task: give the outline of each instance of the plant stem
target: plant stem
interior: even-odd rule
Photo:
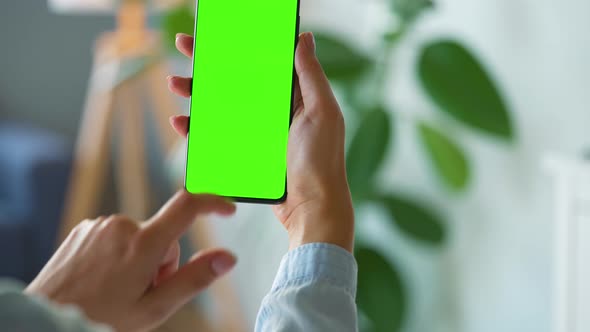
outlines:
[[[385,96],[387,95],[386,86],[388,76],[392,66],[392,56],[399,42],[405,35],[407,31],[407,24],[403,22],[396,30],[389,33],[384,38],[385,41],[381,48],[381,53],[379,56],[378,62],[375,68],[376,72],[374,82],[375,86],[374,93],[375,106],[379,107],[386,104]]]

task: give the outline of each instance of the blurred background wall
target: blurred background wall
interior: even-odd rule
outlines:
[[[0,39],[2,43],[0,59],[0,121],[12,120],[23,121],[60,132],[72,141],[75,137],[86,94],[88,79],[92,63],[92,48],[95,40],[101,32],[114,28],[114,19],[113,15],[95,16],[80,16],[58,15],[49,11],[47,1],[41,0],[31,1],[11,1],[0,4]]]

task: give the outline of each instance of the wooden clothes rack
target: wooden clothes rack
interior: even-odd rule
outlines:
[[[170,127],[168,120],[170,116],[176,114],[177,104],[172,95],[167,90],[166,78],[168,71],[161,52],[161,42],[158,34],[147,29],[145,23],[145,9],[143,3],[136,1],[122,2],[118,17],[118,29],[112,32],[104,33],[95,44],[93,65],[90,76],[87,99],[83,112],[74,154],[74,162],[68,191],[66,197],[60,235],[60,243],[82,219],[96,217],[103,196],[111,155],[111,138],[116,134],[118,141],[118,157],[116,161],[115,170],[120,212],[136,219],[144,221],[150,211],[150,186],[146,169],[144,123],[146,118],[142,101],[148,95],[155,106],[151,108],[159,135],[162,151],[170,152],[178,141],[177,136]],[[242,312],[232,284],[226,278],[215,283],[211,290],[212,299],[222,318],[221,324],[215,324],[196,306],[188,306],[161,327],[158,331],[210,331],[239,332],[244,330],[245,326]],[[194,248],[214,246],[213,238],[206,222],[197,222],[189,235]]]

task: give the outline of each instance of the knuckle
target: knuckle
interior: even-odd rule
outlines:
[[[121,215],[113,215],[108,218],[102,222],[101,228],[105,231],[109,233],[113,233],[121,235],[131,235],[137,231],[139,227],[135,221],[125,216]]]
[[[82,231],[84,227],[82,223],[79,223],[71,230],[68,236],[68,237],[72,238],[74,237],[78,237]]]
[[[87,236],[93,228],[95,225],[93,221],[88,219],[85,219],[73,227],[70,231],[65,241],[70,241]]]
[[[88,219],[85,219],[73,227],[72,232],[73,233],[77,233],[84,228],[88,226]]]
[[[109,221],[128,222],[132,220],[128,217],[124,215],[120,214],[113,214],[108,217],[106,221],[109,222]]]
[[[195,203],[195,199],[200,200],[202,196],[198,196],[192,195],[185,191],[181,191],[181,192],[177,194],[175,198],[176,200],[176,204],[180,206],[190,206],[190,205]]]
[[[82,221],[75,226],[70,233],[75,236],[76,235],[80,234],[82,232],[86,229],[90,227],[92,227],[93,223],[91,220],[87,219],[86,219]]]
[[[108,217],[102,215],[93,220],[91,222],[95,224],[99,224],[105,221],[107,218]]]
[[[99,235],[105,241],[105,245],[108,246],[108,251],[112,254],[122,257],[126,257],[131,247],[132,241],[131,240],[137,232],[139,228],[138,224],[133,220],[125,216],[119,215],[112,215],[102,222],[99,228]]]

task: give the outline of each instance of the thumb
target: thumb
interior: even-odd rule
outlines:
[[[307,111],[311,112],[320,111],[326,109],[332,109],[334,104],[337,104],[328,80],[315,53],[315,40],[312,32],[305,32],[300,35],[295,57],[295,68],[298,76],[302,99]]]
[[[217,279],[231,270],[235,265],[237,260],[234,255],[223,249],[213,249],[200,252],[194,256],[174,274],[157,287],[147,293],[141,301],[139,308],[142,312],[140,316],[150,320],[146,325],[156,325],[162,322],[178,310],[198,293],[208,287]]]

